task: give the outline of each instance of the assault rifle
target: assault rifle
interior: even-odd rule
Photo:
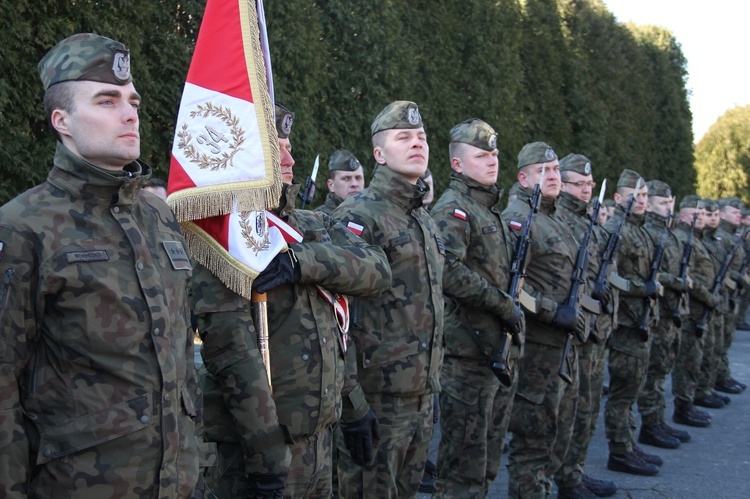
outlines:
[[[716,297],[718,297],[724,285],[724,281],[728,273],[737,248],[744,238],[746,234],[746,227],[741,232],[735,235],[735,239],[732,246],[715,278],[712,294]],[[714,310],[706,307],[697,325],[696,325],[698,337],[701,337],[705,330],[706,324]]]
[[[304,209],[307,204],[312,203],[315,191],[316,185],[315,180],[319,166],[319,162],[320,156],[318,155],[315,160],[313,169],[311,175],[307,177],[303,191],[299,192],[299,196],[300,196],[302,200],[301,204],[300,209]]]
[[[654,258],[651,265],[651,269],[648,281],[657,282],[660,268],[664,253],[664,246],[666,237],[668,233],[672,215],[671,211],[668,210],[665,222],[665,226],[660,237],[659,242],[656,248]],[[648,323],[650,319],[651,311],[652,306],[657,306],[658,297],[653,299],[646,297],[644,301],[644,310],[639,325],[639,329],[641,340],[647,341],[649,336],[648,329]]]
[[[539,204],[542,196],[540,184],[536,184],[532,195],[529,199],[530,209],[528,216],[522,227],[521,233],[517,240],[513,259],[510,270],[511,276],[508,294],[517,306],[519,304],[527,265],[531,240],[530,233],[534,215],[538,212]],[[501,332],[502,336],[499,352],[490,358],[489,367],[503,385],[507,387],[511,386],[512,378],[509,367],[510,348],[513,341],[513,337],[508,326],[503,323]],[[517,341],[521,343],[520,337]]]
[[[690,256],[692,251],[692,239],[693,239],[698,212],[697,209],[694,213],[692,218],[690,231],[684,248],[680,266],[680,277],[684,282],[687,281],[687,272],[689,265]],[[686,289],[680,293],[680,297],[681,307],[687,308],[688,300],[688,290]],[[679,318],[679,314],[676,310],[674,314]]]
[[[572,283],[569,295],[565,305],[577,310],[578,309],[582,291],[586,282],[589,259],[589,245],[594,228],[598,223],[598,216],[605,192],[606,184],[605,180],[600,191],[599,198],[595,199],[588,228],[582,240],[577,257],[576,264],[573,274]],[[570,372],[571,370],[567,360],[572,343],[574,331],[566,331],[567,337],[562,356],[558,374],[567,384],[571,384],[573,380]],[[575,331],[577,339],[581,342],[585,342],[587,338],[586,332]]]

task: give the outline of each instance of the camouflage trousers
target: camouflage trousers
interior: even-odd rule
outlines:
[[[339,440],[338,455],[339,493],[342,498],[353,499],[376,498],[380,499],[416,497],[423,473],[433,429],[433,394],[414,397],[399,397],[382,394],[367,394],[367,400],[378,419],[381,435],[374,464],[370,467],[363,467],[354,463],[343,442]]]
[[[511,414],[509,429],[513,434],[511,439],[508,469],[509,473],[509,498],[545,498],[551,490],[552,478],[562,463],[572,434],[578,393],[578,370],[577,347],[570,348],[567,360],[573,382],[567,385],[558,375],[563,351],[562,347],[538,344],[526,341],[523,357],[518,361],[518,381]]]
[[[589,341],[577,348],[579,364],[579,378],[578,401],[575,416],[573,432],[562,465],[555,475],[555,480],[559,487],[573,487],[581,482],[589,445],[594,434],[601,403],[607,353],[606,342],[595,343]]]
[[[724,327],[725,323],[724,314],[714,314],[708,322],[707,326],[704,332],[703,345],[703,356],[701,362],[697,383],[696,392],[696,398],[703,398],[708,396],[712,393],[717,377],[717,371],[720,365],[723,348],[724,338]]]
[[[285,498],[330,498],[332,491],[331,458],[333,430],[329,428],[307,437],[295,437],[295,444],[290,446],[292,457],[284,495]],[[244,452],[240,444],[233,442],[217,442],[218,465],[204,470],[205,499],[231,499],[245,497],[245,475]]]
[[[665,422],[666,399],[664,386],[667,375],[671,372],[675,364],[679,348],[680,337],[678,328],[674,324],[670,315],[663,312],[662,317],[650,332],[652,336],[646,380],[637,400],[643,426],[656,426]]]
[[[707,335],[705,333],[699,338],[696,326],[695,320],[690,318],[683,321],[682,327],[680,331],[680,339],[678,353],[672,373],[672,391],[675,401],[679,401],[685,403],[692,403],[694,399],[703,355],[703,336]]]
[[[508,387],[502,386],[485,361],[445,357],[441,373],[441,392],[440,396],[441,416],[441,438],[439,447],[435,498],[482,498],[487,495],[489,488],[496,477],[501,463],[506,432],[510,419],[517,378],[514,362],[510,361],[514,382]]]
[[[615,454],[623,454],[632,450],[636,427],[634,411],[634,406],[646,379],[649,359],[649,341],[642,341],[639,329],[620,327],[613,333],[609,359],[609,391],[604,413],[605,429],[606,436],[609,441],[609,452]]]
[[[724,316],[724,334],[723,338],[722,351],[717,369],[716,377],[714,381],[723,381],[726,379],[731,377],[731,372],[728,353],[733,341],[735,332],[736,314],[728,314]],[[742,318],[744,321],[744,314]]]

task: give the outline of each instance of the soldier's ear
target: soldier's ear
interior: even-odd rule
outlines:
[[[71,136],[68,128],[68,120],[70,116],[68,112],[64,110],[60,109],[56,109],[51,112],[50,118],[50,122],[54,129],[62,136]]]
[[[452,157],[451,160],[451,165],[452,169],[458,173],[463,173],[462,163],[460,159],[456,157]]]
[[[381,147],[376,145],[373,149],[373,154],[374,158],[378,164],[380,164],[385,165],[386,161]]]

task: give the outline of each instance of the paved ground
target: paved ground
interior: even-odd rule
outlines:
[[[750,498],[750,389],[738,395],[730,395],[732,403],[722,409],[708,410],[713,415],[712,426],[707,428],[692,428],[674,425],[691,433],[692,440],[674,451],[642,446],[647,452],[660,455],[666,461],[657,477],[642,477],[608,471],[606,467],[608,452],[603,429],[603,417],[601,412],[596,434],[589,451],[586,467],[588,475],[614,480],[620,489],[614,497],[625,498],[664,499],[668,498],[683,499],[701,498],[720,499]],[[733,377],[750,385],[750,331],[737,331],[730,355]],[[491,489],[489,497],[494,499],[507,497],[507,453],[501,471]],[[670,419],[673,407],[670,400],[667,414]],[[431,494],[419,494],[419,499],[428,499]],[[667,392],[671,394],[671,384],[668,378]],[[434,459],[436,452],[434,447],[431,453]]]

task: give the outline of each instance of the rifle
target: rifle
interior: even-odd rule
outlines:
[[[530,210],[519,237],[516,242],[514,255],[510,270],[511,276],[508,294],[517,306],[519,305],[528,259],[529,249],[531,242],[530,230],[534,215],[538,212],[539,204],[542,196],[540,182],[534,186],[533,195],[529,198]],[[501,331],[502,336],[499,352],[490,358],[489,367],[503,385],[509,387],[512,383],[512,377],[508,366],[509,362],[510,349],[513,337],[508,326],[504,322]]]
[[[319,160],[320,156],[318,155],[315,160],[313,169],[311,175],[306,178],[304,190],[298,193],[302,200],[301,204],[300,209],[304,209],[307,204],[312,203],[315,191],[316,186],[315,179],[316,178],[319,165]]]
[[[660,237],[652,263],[649,277],[649,281],[657,282],[662,259],[663,259],[665,238],[669,230],[672,214],[668,209],[665,222],[665,226]],[[644,301],[644,311],[639,324],[639,329],[641,338],[644,342],[648,340],[648,323],[650,319],[651,307],[655,305],[657,298],[653,299],[646,297]]]
[[[595,225],[598,225],[598,215],[605,192],[606,186],[606,180],[605,180],[600,191],[599,198],[595,199],[588,228],[582,240],[577,257],[576,264],[573,274],[573,280],[568,298],[565,304],[570,307],[577,309],[579,305],[580,297],[581,293],[586,282],[589,259],[589,244]],[[571,384],[573,380],[570,371],[567,360],[570,349],[572,345],[573,335],[572,331],[566,331],[567,337],[562,356],[559,369],[558,374],[567,384]],[[587,338],[586,332],[582,332],[575,331],[577,338],[580,342],[585,342]]]
[[[595,289],[600,288],[608,283],[608,270],[615,257],[617,247],[621,239],[620,233],[625,220],[629,215],[635,202],[635,193],[631,193],[624,211],[624,215],[620,219],[615,229],[611,234],[608,240],[607,246],[602,256],[602,262],[595,283]],[[613,307],[612,303],[608,303],[604,311],[608,314],[613,313]]]
[[[692,250],[692,241],[694,234],[697,217],[697,209],[692,218],[690,231],[684,248],[680,266],[680,277],[683,281],[683,282],[687,280],[687,272],[689,264],[689,261]],[[687,308],[688,298],[688,289],[682,291],[680,299],[681,302],[680,307]],[[679,312],[675,311],[673,315],[679,317]]]
[[[744,227],[740,233],[736,234],[734,242],[721,267],[715,279],[712,293],[715,297],[719,295],[724,285],[724,280],[729,270],[737,248],[746,235],[746,231]],[[706,307],[696,327],[698,337],[701,337],[705,330],[706,324],[712,315],[713,309]]]

